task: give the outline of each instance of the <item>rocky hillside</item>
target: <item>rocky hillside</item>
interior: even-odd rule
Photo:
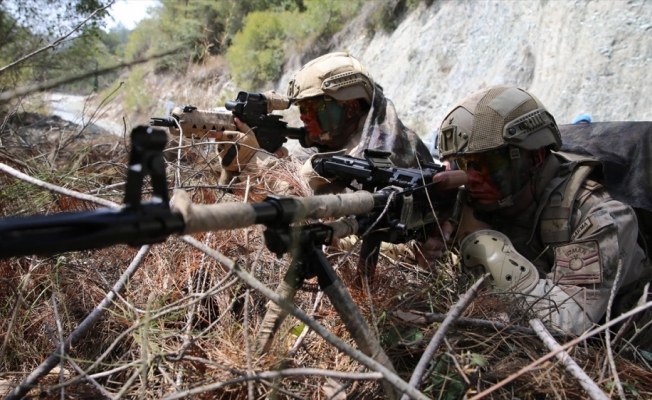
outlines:
[[[457,101],[468,94],[485,86],[501,84],[514,84],[531,91],[539,97],[560,123],[568,123],[580,112],[590,113],[595,121],[620,120],[652,120],[652,81],[649,77],[652,66],[652,1],[434,1],[429,6],[423,3],[415,10],[404,15],[394,32],[380,32],[370,35],[363,20],[370,14],[364,12],[330,42],[328,51],[344,50],[349,52],[362,60],[396,105],[405,122],[425,136],[439,125],[445,113]],[[298,57],[290,63],[277,89],[283,91],[290,77],[307,59]]]

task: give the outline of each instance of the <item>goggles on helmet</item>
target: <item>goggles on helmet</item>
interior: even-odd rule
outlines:
[[[488,175],[495,171],[509,167],[511,163],[510,153],[508,148],[501,148],[501,149],[475,154],[462,155],[455,159],[459,168],[466,172],[471,166],[477,172],[482,175]]]
[[[309,116],[316,119],[319,126],[324,133],[331,132],[339,127],[342,119],[343,111],[343,106],[340,106],[336,100],[326,96],[322,96],[298,101],[297,104],[301,115]]]

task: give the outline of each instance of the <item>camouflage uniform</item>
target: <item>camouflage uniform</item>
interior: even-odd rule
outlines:
[[[510,87],[494,87],[481,90],[462,100],[447,116],[442,124],[439,146],[443,159],[476,162],[486,155],[505,149],[511,168],[509,195],[491,204],[472,201],[462,217],[461,235],[469,234],[460,243],[462,258],[468,268],[480,267],[491,273],[494,287],[516,293],[544,320],[556,327],[579,335],[604,317],[613,286],[622,293],[636,284],[646,264],[646,257],[638,242],[637,218],[632,208],[612,198],[603,186],[598,161],[590,157],[550,151],[537,173],[526,180],[518,172],[528,168],[524,152],[534,152],[544,147],[558,151],[561,147],[561,137],[554,119],[535,96],[521,89]],[[473,218],[485,223],[476,230],[463,227]],[[526,208],[516,214],[500,212],[519,205]],[[620,268],[620,278],[616,283],[616,274]]]
[[[638,236],[637,218],[632,208],[612,198],[607,191],[599,182],[588,177],[582,178],[591,167],[592,161],[586,159],[582,162],[571,161],[572,156],[562,153],[553,154],[548,159],[535,185],[536,200],[517,217],[506,219],[495,214],[487,215],[476,213],[476,217],[489,223],[492,228],[506,235],[511,241],[516,251],[534,264],[539,274],[523,285],[521,292],[529,295],[528,302],[535,304],[534,309],[542,319],[557,327],[579,335],[601,319],[605,315],[612,288],[615,284],[623,292],[630,290],[632,284],[636,284],[645,266],[645,254],[637,242]],[[560,200],[564,194],[575,199],[570,208],[564,207]],[[614,283],[619,266],[621,270],[619,283]],[[618,302],[614,309],[620,308]],[[526,287],[532,290],[527,293]],[[577,170],[583,166],[585,170]]]
[[[434,162],[427,147],[421,140],[416,133],[403,125],[391,100],[385,97],[381,87],[375,83],[366,69],[358,60],[345,53],[332,53],[320,57],[306,64],[289,84],[288,95],[294,102],[319,96],[330,96],[337,100],[362,99],[370,105],[369,111],[361,116],[355,132],[338,152],[356,157],[362,158],[364,149],[373,149],[391,152],[390,160],[398,167],[418,167],[420,162]],[[311,160],[319,150],[313,147],[298,150],[292,154],[299,159],[310,158],[302,169],[301,174],[316,183],[313,187],[316,193],[335,192],[343,190],[343,185],[336,183],[330,184],[323,178],[319,177],[312,169]],[[261,168],[269,168],[270,154],[258,151],[243,171],[250,174],[250,167]]]

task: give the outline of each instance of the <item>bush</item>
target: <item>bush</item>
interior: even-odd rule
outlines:
[[[243,30],[237,33],[233,39],[233,45],[228,49],[226,57],[230,64],[233,76],[237,84],[247,90],[255,90],[261,88],[267,83],[278,78],[281,72],[284,59],[284,43],[287,36],[284,26],[284,20],[288,20],[289,13],[285,12],[279,13],[265,11],[250,13],[245,19],[245,24]]]

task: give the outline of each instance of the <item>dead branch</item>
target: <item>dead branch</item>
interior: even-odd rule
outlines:
[[[185,242],[204,252],[215,259],[230,270],[249,286],[259,292],[268,299],[275,303],[293,315],[338,349],[374,371],[381,372],[385,380],[401,391],[408,393],[413,398],[422,399],[426,400],[428,398],[417,390],[409,385],[394,373],[370,357],[355,349],[325,328],[301,310],[277,294],[241,268],[230,259],[218,252],[204,245],[195,239],[187,235],[182,237]]]
[[[585,333],[581,336],[565,344],[559,348],[534,361],[513,374],[494,385],[471,398],[468,400],[478,400],[513,381],[524,374],[534,370],[534,368],[555,356],[556,354],[588,339],[618,323],[622,322],[631,316],[635,315],[649,308],[652,308],[652,301],[650,301],[641,306],[635,308],[626,313],[622,314],[617,318],[612,320],[608,323]]]
[[[584,388],[589,396],[595,400],[607,400],[609,399],[597,385],[572,358],[564,351],[559,351],[556,355],[557,358],[575,378],[579,381],[580,385]],[[561,347],[549,333],[539,318],[528,321],[532,327],[540,338],[548,348],[549,350],[554,351]]]
[[[24,96],[34,93],[49,90],[62,85],[86,79],[93,76],[106,74],[115,70],[140,64],[156,59],[164,57],[176,53],[184,48],[180,46],[172,50],[147,57],[138,59],[130,62],[117,64],[113,66],[89,72],[44,83],[37,85],[32,85],[20,87],[16,89],[7,91],[0,94],[0,103]]]
[[[453,322],[464,312],[476,295],[478,290],[484,281],[490,274],[486,273],[470,288],[450,310],[447,317],[437,331],[424,352],[416,367],[410,380],[409,385],[416,388],[420,383],[423,375],[436,350],[444,339],[447,332],[453,325]],[[407,395],[403,395],[402,400],[408,400]]]
[[[499,331],[518,333],[529,335],[536,335],[536,333],[533,329],[524,327],[519,325],[512,325],[499,322],[473,318],[460,317],[453,323],[457,327],[478,328]],[[411,312],[418,315],[422,315],[425,323],[443,322],[447,316],[447,314]],[[553,330],[549,332],[554,336],[569,338],[574,338],[575,336],[562,331]],[[401,319],[401,310],[393,313]],[[412,320],[409,322],[421,322],[421,318],[418,320]]]
[[[226,386],[250,381],[261,380],[268,380],[281,378],[291,376],[304,376],[308,375],[329,377],[338,379],[353,380],[375,380],[384,379],[383,374],[379,372],[365,373],[341,372],[312,368],[300,368],[296,369],[289,369],[274,371],[261,372],[254,375],[241,377],[231,380],[204,386],[190,390],[175,393],[162,399],[169,400],[184,398],[194,395],[212,391]]]
[[[92,202],[103,206],[116,209],[120,207],[119,205],[113,202],[93,196],[86,194],[66,189],[40,180],[32,177],[10,167],[0,162],[0,170],[5,172],[8,174],[24,181],[57,193],[76,198],[80,200]]]
[[[607,353],[607,359],[609,363],[615,385],[618,391],[621,400],[626,400],[624,390],[620,381],[613,356],[613,352],[611,344],[611,333],[608,328],[605,332],[605,342]],[[609,323],[612,309],[612,305],[615,298],[622,270],[622,258],[619,260],[616,275],[614,279],[614,283],[611,290],[606,313],[606,323]]]
[[[76,344],[97,321],[101,318],[104,313],[111,305],[115,297],[115,293],[121,292],[125,287],[128,281],[137,270],[141,262],[145,259],[150,247],[149,245],[142,246],[135,258],[116,283],[112,289],[90,315],[83,320],[64,342],[64,351],[68,351],[72,345]],[[6,398],[6,400],[17,400],[21,398],[46,375],[55,367],[59,360],[59,353],[60,349],[55,349],[48,358],[23,380]]]
[[[49,49],[54,49],[60,44],[67,38],[82,27],[85,24],[94,16],[99,12],[104,10],[110,7],[114,4],[115,0],[112,0],[110,3],[103,7],[99,8],[95,10],[83,21],[66,34],[47,45],[3,67],[0,68],[0,73],[32,57]]]

